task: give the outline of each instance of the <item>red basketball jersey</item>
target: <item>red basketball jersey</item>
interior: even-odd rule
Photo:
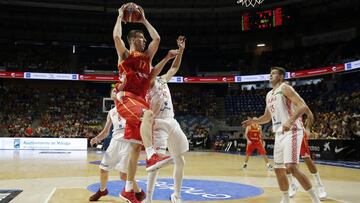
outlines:
[[[142,98],[144,98],[150,86],[150,75],[151,71],[150,62],[150,58],[143,53],[138,51],[130,52],[129,56],[119,64],[118,68],[119,70],[119,76],[121,84],[117,89],[119,91],[123,91],[130,92]]]
[[[260,135],[261,133],[259,128],[254,128],[251,126],[249,130],[247,135],[248,139],[252,142],[260,142],[261,140]]]

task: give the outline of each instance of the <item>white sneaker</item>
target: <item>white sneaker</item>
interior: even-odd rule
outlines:
[[[290,203],[290,200],[287,200],[283,198],[282,199],[280,202],[281,203]]]
[[[273,166],[270,164],[266,167],[267,171],[273,171]]]
[[[182,201],[180,197],[178,197],[174,194],[173,193],[170,197],[171,203],[182,203]]]
[[[290,185],[289,192],[289,197],[292,198],[296,195],[298,188],[297,184],[293,183]]]
[[[324,200],[327,199],[327,192],[326,194],[324,186],[317,186],[317,193],[320,200]]]

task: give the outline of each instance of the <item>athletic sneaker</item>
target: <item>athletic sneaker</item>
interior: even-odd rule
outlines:
[[[292,198],[296,195],[298,189],[298,185],[296,183],[292,183],[289,188],[289,197]]]
[[[327,192],[326,194],[324,186],[317,186],[316,190],[317,188],[317,193],[320,200],[325,200],[327,197]]]
[[[182,203],[182,201],[180,197],[178,197],[174,194],[173,193],[170,197],[170,199],[171,203]]]
[[[151,158],[146,160],[146,171],[149,172],[154,171],[163,167],[173,162],[173,158],[169,156],[161,156],[161,158],[158,154],[154,153]]]
[[[98,201],[102,196],[106,196],[108,194],[108,190],[106,189],[103,191],[102,192],[99,188],[99,190],[89,198],[89,201]]]
[[[247,169],[247,164],[244,164],[243,167],[243,169]]]
[[[141,202],[146,198],[146,195],[144,191],[143,190],[140,192],[135,193],[136,199]]]
[[[124,188],[121,193],[120,192],[119,197],[128,203],[141,203],[141,201],[137,200],[136,195],[135,197],[135,193],[132,189],[130,192],[126,192]]]

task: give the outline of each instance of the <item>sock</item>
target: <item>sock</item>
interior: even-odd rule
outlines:
[[[320,201],[314,189],[312,188],[307,191],[308,192],[313,203],[316,203],[320,202]]]
[[[176,197],[180,198],[181,196],[181,191],[182,183],[183,179],[184,171],[185,160],[183,155],[179,155],[174,157],[174,172],[173,176],[174,180],[174,193]]]
[[[292,174],[287,174],[287,177],[289,181],[289,185],[292,185],[293,183],[293,178]]]
[[[147,155],[147,159],[150,159],[151,158],[154,153],[155,155],[155,151],[153,146],[149,146],[151,147],[147,147],[145,150]]]
[[[266,167],[269,167],[270,165],[270,163],[266,163]]]
[[[129,191],[133,190],[133,181],[126,181],[125,190],[125,192],[131,192]]]
[[[154,191],[155,183],[157,179],[157,177],[159,173],[158,169],[157,171],[151,172],[148,173],[147,182],[146,198],[146,202],[152,202],[153,193]]]
[[[102,192],[106,190],[106,186],[105,188],[100,188],[101,193]]]
[[[283,197],[282,200],[283,198],[283,203],[290,203],[290,199],[289,195],[288,190],[286,191],[282,191],[283,193]]]
[[[315,181],[318,186],[323,186],[323,184],[320,177],[319,173],[318,172],[313,174],[312,175]]]

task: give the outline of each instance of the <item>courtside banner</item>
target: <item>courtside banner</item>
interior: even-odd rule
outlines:
[[[360,68],[360,60],[351,62],[345,64],[345,69],[346,71]]]
[[[80,75],[79,76],[79,80],[90,81],[119,81],[119,76],[109,75],[103,75],[87,74],[82,74]]]
[[[291,78],[296,78],[313,76],[318,75],[328,74],[332,73],[345,71],[345,69],[344,64],[339,64],[337,65],[324,67],[320,68],[304,70],[299,71],[291,72]]]
[[[24,73],[22,72],[0,72],[0,78],[24,78]]]
[[[87,150],[87,139],[85,138],[0,138],[0,149],[39,149],[43,150],[47,149],[62,150]]]
[[[219,76],[215,76],[213,77],[184,77],[183,80],[184,83],[231,83],[235,82],[235,77],[233,76],[225,76],[223,77]]]
[[[30,72],[24,72],[24,78],[27,79],[32,79],[49,80],[78,80],[78,74],[72,74],[54,73],[48,73]]]
[[[183,77],[181,76],[176,76],[172,77],[169,81],[169,83],[183,83]]]

